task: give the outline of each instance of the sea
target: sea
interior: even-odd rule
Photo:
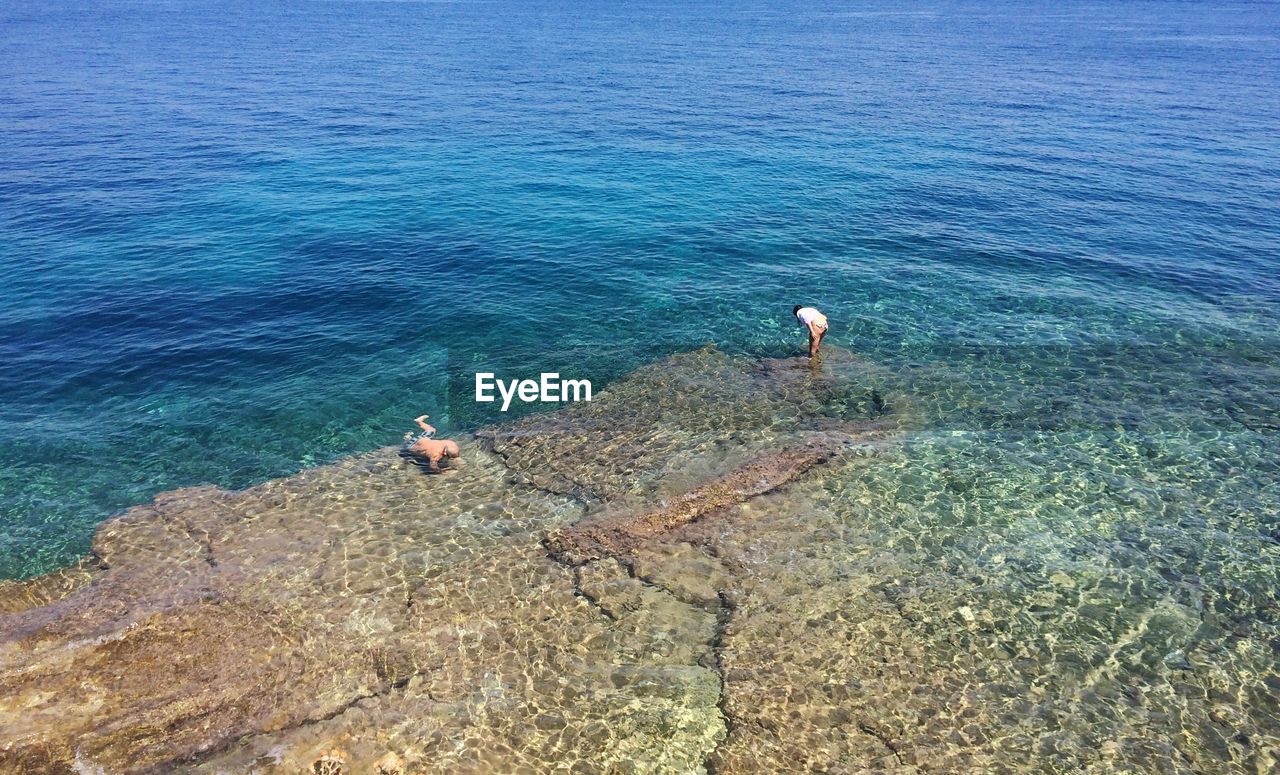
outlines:
[[[473,374],[536,379],[543,371],[592,382],[597,393],[641,366],[707,345],[736,356],[785,358],[805,351],[793,305],[817,305],[832,321],[827,343],[876,364],[888,390],[910,398],[914,422],[893,465],[853,471],[866,504],[887,503],[885,530],[917,547],[921,573],[960,555],[980,565],[1020,552],[1143,578],[1132,595],[1179,599],[1188,584],[1246,602],[1248,626],[1280,634],[1280,3],[1017,0],[635,2],[539,0],[4,1],[0,6],[0,578],[29,578],[77,561],[101,522],[164,491],[201,484],[240,489],[397,443],[423,412],[443,435],[461,435],[559,405],[475,403]]]

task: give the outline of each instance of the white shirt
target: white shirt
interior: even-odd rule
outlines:
[[[796,311],[795,315],[804,326],[808,327],[816,323],[820,325],[825,326],[827,322],[825,317],[820,311],[813,307],[804,307]]]

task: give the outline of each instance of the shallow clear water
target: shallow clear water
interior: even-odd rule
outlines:
[[[1280,545],[1264,539],[1265,508],[1246,498],[1274,494],[1274,461],[1242,436],[1035,431],[977,434],[931,428],[930,409],[896,387],[894,374],[833,346],[817,370],[804,358],[760,359],[705,348],[640,368],[586,403],[462,437],[462,461],[445,476],[425,476],[387,447],[233,493],[202,486],[164,494],[99,530],[92,561],[27,582],[0,582],[0,718],[0,770],[102,769],[195,772],[502,772],[532,770],[671,772],[1272,772],[1280,765],[1280,676],[1275,617]],[[1239,466],[1214,470],[1213,457]]]

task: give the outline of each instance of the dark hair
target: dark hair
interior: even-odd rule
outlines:
[[[793,314],[797,313],[802,309],[802,305],[796,304],[793,309]]]

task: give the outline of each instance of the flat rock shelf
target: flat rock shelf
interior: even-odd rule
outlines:
[[[585,404],[482,432],[463,442],[465,463],[452,474],[428,477],[386,448],[235,493],[203,486],[169,493],[100,526],[90,556],[76,566],[41,578],[0,584],[0,694],[0,769],[29,772],[309,771],[320,772],[514,771],[524,767],[682,771],[756,761],[751,752],[762,729],[735,731],[725,658],[739,563],[718,558],[714,537],[735,521],[753,519],[741,509],[823,466],[864,458],[891,440],[898,422],[885,398],[856,379],[871,366],[838,352],[820,370],[803,361],[730,357],[708,348],[644,367]],[[884,758],[884,746],[870,738],[860,741],[868,762]],[[799,742],[782,736],[777,755]]]
[[[1110,627],[1096,598],[1109,588],[997,564],[1004,576],[925,553],[932,542],[910,508],[858,483],[896,471],[919,429],[911,400],[875,365],[834,347],[821,362],[734,356],[707,347],[646,366],[609,386],[594,401],[488,428],[461,440],[462,463],[453,473],[429,476],[385,448],[234,493],[203,486],[168,493],[101,525],[91,555],[73,567],[33,580],[0,582],[0,773],[415,773],[438,772],[992,772],[1046,769],[1163,772],[1207,772],[1234,756],[1257,772],[1275,766],[1274,702],[1257,679],[1269,656],[1242,647],[1184,655],[1164,644],[1195,641],[1196,614],[1172,599]],[[1238,730],[1249,745],[1222,737],[1223,724]]]

